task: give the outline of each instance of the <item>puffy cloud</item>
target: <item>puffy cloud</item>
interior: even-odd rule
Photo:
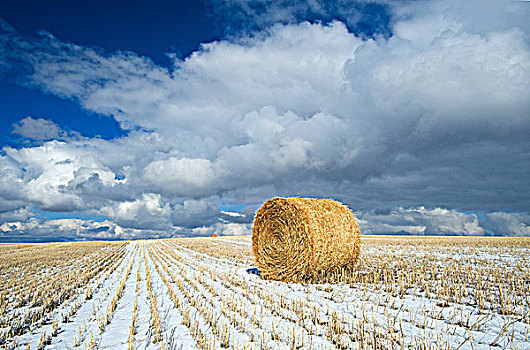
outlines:
[[[218,208],[206,200],[186,200],[180,204],[176,204],[173,209],[172,216],[172,220],[173,224],[180,227],[189,228],[206,227],[214,224],[219,221],[219,219],[222,214]]]
[[[483,225],[490,232],[491,232],[503,235],[526,236],[530,236],[530,215],[521,213],[494,212],[486,214]]]
[[[336,22],[328,26],[303,24],[292,26],[276,26],[270,29],[268,35],[248,39],[240,43],[221,41],[204,44],[201,49],[182,61],[176,60],[172,71],[155,65],[147,58],[120,52],[110,55],[92,49],[61,42],[55,38],[46,35],[38,45],[47,47],[38,52],[26,52],[25,46],[19,49],[32,63],[33,73],[31,77],[33,84],[57,95],[78,100],[86,108],[95,112],[112,115],[126,127],[134,128],[140,126],[172,138],[179,147],[193,146],[198,154],[211,154],[224,146],[239,144],[244,136],[230,131],[231,123],[240,119],[245,114],[270,105],[281,111],[292,111],[307,118],[321,111],[323,106],[340,90],[343,84],[341,73],[345,60],[352,57],[354,50],[362,41],[348,33],[343,24]]]
[[[357,50],[355,59],[347,62],[345,68],[347,76],[351,78],[351,85],[358,95],[373,102],[376,107],[372,109],[374,125],[380,127],[377,123],[390,123],[394,138],[407,137],[395,143],[414,153],[414,146],[423,152],[458,143],[504,139],[509,135],[520,136],[529,132],[529,123],[525,115],[529,108],[530,54],[522,32],[518,29],[505,32],[495,32],[486,36],[472,35],[465,33],[453,33],[439,37],[421,50],[414,50],[413,45],[396,36],[384,42],[369,42]]]
[[[0,239],[3,241],[53,241],[97,239],[114,239],[127,238],[121,229],[117,227],[115,223],[109,221],[99,222],[76,219],[68,219],[46,220],[33,218],[25,221],[17,221],[5,222],[0,225]]]
[[[242,235],[247,235],[251,233],[249,227],[249,225],[234,223],[227,223],[225,224],[218,224],[213,227],[213,232],[217,232],[221,235],[235,236]]]
[[[51,121],[39,118],[35,119],[31,117],[27,117],[14,124],[13,134],[14,133],[24,137],[39,141],[46,140],[56,139],[60,137],[61,133],[61,129],[56,124]]]
[[[100,213],[110,218],[119,225],[123,227],[143,229],[160,230],[167,230],[172,227],[170,219],[171,213],[169,204],[164,202],[159,194],[145,193],[141,197],[133,201],[123,202],[101,208]]]
[[[7,213],[4,215],[9,215],[7,212],[14,210],[18,210],[25,207],[25,203],[24,186],[25,182],[24,177],[24,171],[20,164],[10,157],[4,156],[0,156],[0,213]]]
[[[494,31],[503,31],[515,27],[521,28],[528,33],[530,29],[530,25],[527,20],[527,16],[530,11],[525,3],[516,1],[510,2],[495,0],[471,0],[464,2],[457,0],[444,1],[440,0],[422,2],[422,6],[417,6],[414,1],[402,2],[396,6],[392,6],[393,11],[399,22],[421,22],[423,18],[444,18],[445,21],[450,21],[457,24],[465,32],[482,34]],[[417,29],[427,29],[430,24],[426,24]]]
[[[25,221],[34,215],[34,214],[29,208],[25,207],[21,207],[13,210],[0,211],[0,223],[12,221]]]
[[[251,233],[249,225],[234,223],[220,223],[210,226],[200,227],[193,229],[191,232],[192,235],[204,236],[209,235],[213,233],[217,235],[226,235],[230,236],[247,235]]]
[[[57,141],[50,141],[40,146],[17,149],[5,147],[4,151],[7,155],[4,159],[12,164],[17,164],[18,177],[11,180],[19,184],[18,199],[38,204],[43,210],[60,211],[70,211],[84,208],[83,198],[74,191],[69,190],[68,186],[73,182],[86,180],[95,175],[105,184],[110,185],[115,182],[115,174],[103,165],[97,155],[82,147],[78,147],[73,143]],[[15,173],[9,172],[8,177],[14,177]]]
[[[49,220],[32,218],[24,221],[15,221],[5,222],[0,225],[0,240],[4,242],[19,242],[34,241],[38,242],[59,241],[82,240],[105,240],[128,239],[165,238],[172,237],[177,237],[181,234],[175,230],[162,231],[155,229],[140,229],[123,227],[110,220],[99,221],[70,218]]]
[[[452,209],[437,208],[431,209],[427,209],[424,207],[416,208],[397,208],[389,210],[375,210],[364,212],[358,214],[360,228],[364,234],[379,233],[403,233],[437,235],[484,235],[485,231],[480,225],[478,216],[473,213],[462,213]]]
[[[151,184],[163,191],[170,193],[174,193],[181,196],[199,196],[212,191],[212,188],[215,192],[215,181],[218,176],[211,162],[207,159],[195,158],[196,159],[184,158],[170,158],[166,159],[153,161],[144,168],[143,178]]]
[[[96,221],[71,218],[48,220],[31,218],[26,220],[19,221],[15,220],[3,222],[0,226],[0,242],[37,242],[83,240],[101,240],[134,239],[163,238],[175,237],[208,236],[214,233],[218,235],[243,235],[250,234],[249,224],[219,222],[193,228],[177,227],[162,230],[152,226],[148,228],[122,227],[113,220]]]
[[[501,235],[530,236],[530,214],[499,212],[479,213],[461,212],[453,209],[437,208],[428,209],[424,207],[410,208],[399,207],[391,209],[362,210],[356,213],[362,234],[390,234],[388,233],[431,235]]]
[[[257,25],[264,30],[247,36],[208,43],[184,60],[175,60],[172,67],[160,67],[145,57],[128,52],[108,53],[98,49],[66,43],[46,33],[38,40],[22,39],[11,27],[0,34],[0,69],[8,76],[9,67],[17,67],[22,83],[77,102],[87,110],[112,116],[130,133],[113,141],[80,137],[48,141],[65,135],[60,128],[48,120],[25,118],[14,127],[17,134],[44,142],[35,147],[4,148],[0,161],[0,212],[20,211],[33,206],[52,211],[82,211],[106,215],[123,229],[202,233],[221,225],[220,231],[243,232],[259,203],[274,195],[333,196],[366,213],[361,217],[368,232],[403,231],[429,234],[451,233],[470,234],[527,232],[526,219],[487,214],[488,221],[451,209],[423,209],[443,206],[462,210],[500,213],[504,210],[530,212],[528,199],[530,155],[530,68],[529,27],[518,4],[494,2],[466,3],[458,13],[451,2],[377,2],[393,19],[384,25],[394,35],[362,37],[350,31],[356,24],[334,21],[339,10],[315,1],[300,8],[281,6],[265,1],[265,11],[272,21]],[[222,199],[249,204],[244,219],[222,213],[219,208]],[[397,206],[395,214],[382,216],[365,208]],[[309,13],[321,14],[325,24],[298,21]],[[251,3],[243,13],[255,11]],[[277,15],[288,20],[272,19]]]

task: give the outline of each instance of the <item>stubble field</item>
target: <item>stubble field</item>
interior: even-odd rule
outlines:
[[[114,242],[27,244],[0,244],[0,347],[10,349],[333,349],[530,349],[530,238],[404,237],[363,236],[361,258],[355,270],[321,276],[304,284],[297,284],[263,280],[255,272],[249,237],[230,237]]]

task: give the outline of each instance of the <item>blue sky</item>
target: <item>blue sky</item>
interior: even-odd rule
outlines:
[[[86,46],[97,46],[108,52],[129,51],[145,56],[162,66],[171,66],[169,54],[184,58],[200,48],[200,44],[260,29],[261,24],[245,21],[233,16],[234,6],[221,9],[213,3],[202,1],[154,1],[148,3],[144,1],[104,1],[82,2],[24,0],[20,1],[5,1],[0,4],[0,18],[14,27],[17,32],[27,38],[37,39],[40,32],[44,31],[52,34],[61,40]],[[12,135],[12,125],[23,116],[39,116],[53,121],[63,128],[76,130],[88,137],[100,136],[107,139],[121,136],[125,133],[113,119],[85,110],[75,103],[22,84],[17,84],[17,78],[9,77],[0,83],[1,126],[2,144],[17,145],[21,141]],[[390,17],[387,5],[374,3],[355,3],[361,18],[349,26],[350,30],[363,37],[372,37],[378,35],[391,36]],[[325,3],[329,9],[325,14],[312,12],[296,14],[301,18],[285,18],[277,22],[284,23],[306,20],[326,23],[338,19],[346,22],[345,15],[336,10],[338,3]],[[266,6],[255,6],[257,11],[266,12]]]
[[[185,56],[196,50],[202,42],[218,39],[222,34],[208,11],[208,4],[201,1],[125,1],[119,0],[110,2],[101,0],[89,1],[54,1],[22,0],[20,1],[3,1],[0,9],[3,19],[15,27],[21,35],[36,38],[39,31],[45,30],[66,41],[91,46],[101,47],[108,51],[125,50],[148,56],[159,64],[168,64],[166,53],[170,52]]]
[[[170,65],[167,53],[173,53],[185,57],[198,48],[202,42],[218,39],[222,35],[207,15],[207,4],[200,1],[154,1],[148,3],[144,1],[72,1],[51,1],[23,0],[21,1],[3,1],[0,5],[0,17],[16,29],[19,34],[29,38],[38,38],[38,32],[46,31],[66,41],[89,46],[98,46],[110,52],[121,50],[131,51],[148,57],[159,64]],[[4,79],[0,85],[1,129],[2,144],[16,144],[18,140],[14,140],[11,134],[12,124],[18,121],[21,116],[40,116],[53,121],[64,128],[77,130],[85,136],[100,136],[104,138],[113,138],[125,134],[114,120],[82,109],[78,104],[14,82],[15,79]]]
[[[466,234],[530,235],[530,178],[530,92],[529,7],[526,3],[499,1],[323,1],[205,0],[185,2],[95,1],[3,1],[0,10],[0,241],[110,239],[248,233],[256,209],[271,196],[306,196],[336,198],[353,208],[365,233]]]

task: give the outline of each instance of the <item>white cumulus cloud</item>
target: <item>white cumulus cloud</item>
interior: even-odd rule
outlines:
[[[144,229],[165,230],[170,229],[172,225],[170,220],[171,212],[169,204],[164,202],[159,194],[145,193],[141,197],[132,201],[125,201],[112,205],[101,208],[100,213],[109,217],[120,226],[125,227]]]
[[[62,133],[62,130],[56,124],[51,121],[45,119],[39,118],[35,119],[31,117],[27,117],[14,124],[13,133],[20,135],[24,137],[39,141],[46,140],[56,139],[60,137]]]

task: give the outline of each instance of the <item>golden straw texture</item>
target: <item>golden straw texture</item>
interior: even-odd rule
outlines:
[[[292,198],[274,198],[267,201],[256,213],[252,231],[252,249],[263,278],[284,281],[296,282],[305,280],[313,276],[345,267],[354,267],[360,252],[360,234],[358,226],[352,213],[345,205],[330,199]]]

